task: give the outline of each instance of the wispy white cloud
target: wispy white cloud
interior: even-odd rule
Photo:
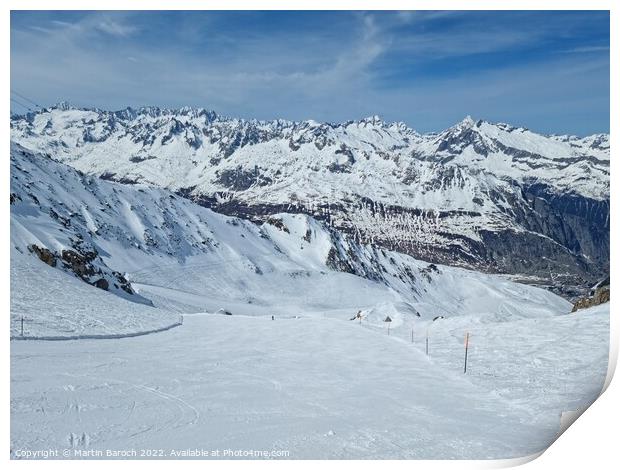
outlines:
[[[576,54],[588,53],[601,52],[605,52],[610,50],[609,46],[585,46],[583,47],[578,47],[564,50],[560,51],[563,53]]]
[[[54,33],[67,35],[71,35],[75,40],[79,40],[81,35],[89,34],[96,32],[118,37],[128,37],[137,32],[139,29],[128,21],[129,15],[125,14],[115,14],[114,18],[108,13],[96,12],[73,22],[54,19],[49,21],[48,25],[44,26],[39,25],[30,27],[45,33]]]
[[[68,21],[55,20],[51,20],[51,23],[57,26],[64,27],[73,26],[73,23],[67,22]]]
[[[96,24],[96,28],[103,32],[108,34],[114,36],[126,37],[136,32],[137,28],[134,26],[120,22],[112,20],[109,18],[104,18]]]

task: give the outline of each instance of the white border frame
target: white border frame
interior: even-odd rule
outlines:
[[[328,2],[323,0],[263,0],[259,1],[219,0],[205,2],[186,0],[134,0],[130,2],[117,0],[95,1],[59,0],[52,2],[40,0],[6,0],[2,12],[2,56],[5,70],[2,81],[5,92],[2,107],[5,117],[10,114],[9,88],[10,84],[10,10],[250,10],[254,9],[267,10],[610,10],[611,34],[610,44],[611,88],[610,124],[611,148],[613,154],[620,144],[617,131],[620,114],[618,107],[618,33],[620,9],[617,2],[600,0],[581,1],[575,0],[505,0],[501,2],[486,0],[418,0],[414,1],[396,0],[337,0]],[[412,464],[420,468],[501,468],[529,463],[530,468],[541,468],[552,465],[564,469],[581,469],[588,464],[597,469],[615,468],[619,463],[616,432],[618,428],[620,389],[617,380],[609,385],[617,364],[619,321],[612,302],[610,360],[605,392],[549,449],[540,454],[516,459],[481,461],[425,461],[421,460],[383,461],[361,461],[354,464],[362,469],[379,466],[394,468],[410,468]],[[3,347],[1,363],[4,386],[0,388],[3,422],[0,438],[5,444],[5,458],[11,466],[58,468],[109,467],[110,461],[10,461],[9,456],[10,434],[9,430],[10,416],[10,343],[6,329],[1,339]],[[318,464],[332,469],[340,465],[340,461],[254,461],[119,461],[112,464],[122,466],[144,466],[150,468],[166,468],[171,464],[198,467],[210,466],[237,468],[250,465],[255,468],[275,467],[284,468],[313,468]],[[1,289],[5,315],[10,311],[9,223],[1,233],[1,262],[4,275]],[[0,182],[3,194],[9,194],[9,178],[8,159],[5,154],[4,170]],[[612,243],[611,252],[611,276],[614,281],[619,274],[616,252]],[[5,152],[9,150],[10,132],[9,126],[5,124],[2,134],[2,145]],[[611,216],[611,240],[618,239],[618,219]],[[611,206],[616,208],[615,173],[612,169]],[[9,205],[2,206],[2,221],[9,219]],[[611,155],[611,164],[613,168],[616,155]]]

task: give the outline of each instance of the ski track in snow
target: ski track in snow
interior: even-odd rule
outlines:
[[[288,450],[291,458],[503,458],[528,455],[547,447],[558,431],[561,406],[587,404],[595,399],[605,377],[606,344],[589,339],[600,338],[608,324],[608,305],[577,314],[549,319],[549,326],[528,320],[514,322],[515,332],[530,332],[519,342],[504,342],[504,331],[496,325],[481,326],[472,337],[471,373],[465,376],[456,366],[461,358],[462,344],[447,327],[434,333],[432,355],[428,359],[416,335],[413,346],[407,341],[404,327],[391,332],[355,322],[314,317],[272,321],[264,317],[209,315],[187,315],[183,326],[167,332],[123,340],[85,340],[65,343],[37,341],[12,343],[11,448],[71,447],[87,449],[184,449],[188,448]],[[549,367],[525,371],[529,379],[514,388],[524,378],[511,372],[545,341],[556,344],[575,328],[588,336],[576,359],[570,347],[550,349],[541,364],[555,356]],[[567,395],[553,390],[559,374],[572,382],[574,389]],[[461,347],[439,347],[438,339]],[[492,354],[482,353],[483,338]],[[488,375],[485,368],[494,367],[498,375]]]

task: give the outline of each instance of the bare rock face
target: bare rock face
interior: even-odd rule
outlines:
[[[273,217],[271,217],[266,220],[266,224],[267,223],[277,228],[282,231],[287,232],[285,233],[290,233],[290,232],[287,226],[280,219]]]
[[[96,270],[91,263],[98,255],[94,252],[88,252],[82,253],[72,250],[63,250],[61,256],[65,266],[76,274],[79,278],[85,279],[95,274]]]
[[[55,267],[56,265],[56,258],[55,254],[46,248],[42,247],[32,244],[27,248],[32,252],[36,254],[39,258],[42,261],[50,266]]]
[[[591,307],[605,303],[610,301],[610,286],[609,277],[604,280],[600,282],[595,286],[594,286],[590,296],[579,299],[574,305],[572,312],[576,312],[578,310]]]
[[[133,295],[136,293],[135,292],[132,287],[130,282],[128,281],[122,273],[115,271],[113,273],[115,280],[114,285],[117,286],[124,291],[129,294]]]
[[[107,280],[103,278],[101,278],[97,280],[92,284],[96,287],[104,290],[108,290],[109,286],[109,284]]]
[[[110,290],[110,282],[115,289],[122,289],[126,294],[136,295],[130,283],[121,272],[111,271],[99,256],[97,252],[93,250],[87,250],[80,246],[75,246],[74,249],[68,249],[64,250],[60,253],[53,252],[47,248],[33,244],[27,247],[30,252],[35,254],[39,259],[50,266],[60,268],[73,273],[81,280],[106,291]]]

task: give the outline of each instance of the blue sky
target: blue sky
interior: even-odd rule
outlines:
[[[228,116],[265,119],[283,118],[338,122],[377,114],[389,121],[403,121],[421,132],[442,130],[467,116],[522,125],[541,132],[584,134],[609,131],[609,12],[444,12],[13,12],[11,16],[11,89],[43,106],[65,100],[79,106],[112,109],[150,105],[166,107],[196,106],[211,109]],[[12,110],[23,112],[23,108],[12,102]]]

